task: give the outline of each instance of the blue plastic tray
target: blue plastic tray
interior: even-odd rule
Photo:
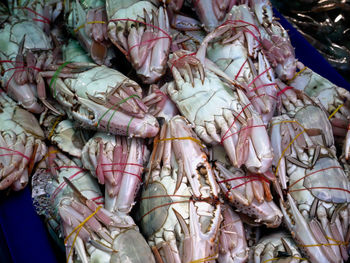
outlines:
[[[7,258],[5,262],[23,263],[32,262],[41,263],[39,262],[52,263],[59,262],[56,256],[56,252],[46,230],[44,224],[40,218],[35,212],[32,206],[31,195],[29,187],[18,193],[13,193],[0,202],[0,239],[2,230],[8,248],[2,249],[4,254],[0,258]],[[342,78],[340,74],[332,67],[328,63],[283,17],[275,10],[275,16],[280,17],[280,22],[289,32],[292,43],[295,48],[297,58],[307,66],[328,79],[337,85],[346,88],[350,91],[350,84]]]

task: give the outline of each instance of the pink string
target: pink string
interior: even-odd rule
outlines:
[[[21,156],[29,161],[30,159],[31,158],[18,151],[8,148],[4,147],[0,147],[0,149],[10,151],[14,153],[12,154],[4,154],[0,155],[0,156],[15,155],[17,154]]]
[[[24,9],[29,11],[42,18],[44,19],[42,20],[34,18],[33,20],[45,23],[50,24],[51,20],[50,22],[50,19],[44,16],[43,16],[35,11],[27,7],[15,7],[18,9]]]
[[[247,87],[249,88],[254,82],[264,74],[270,70],[272,68],[270,67],[268,68],[261,73],[252,80],[253,81],[249,83]]]
[[[277,93],[277,96],[279,96],[283,94],[285,92],[290,89],[294,89],[294,87],[288,86],[286,86],[286,87],[282,89],[282,90]]]
[[[244,66],[248,60],[247,58],[245,61],[241,66],[238,72],[235,77],[235,79],[236,81],[238,77],[242,70]]]

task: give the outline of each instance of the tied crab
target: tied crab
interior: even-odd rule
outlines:
[[[105,195],[106,209],[112,212],[128,213],[134,204],[134,200],[142,181],[142,174],[144,164],[148,158],[148,151],[142,139],[109,135],[105,133],[96,133],[85,145],[82,151],[82,162],[85,168],[89,170],[92,174],[98,178],[99,183],[105,185]]]
[[[311,261],[320,262],[342,262],[348,258],[346,247],[349,228],[349,222],[350,182],[343,169],[336,158],[332,128],[325,112],[312,100],[302,92],[289,89],[284,92],[282,96],[283,105],[288,114],[273,118],[271,125],[271,135],[275,156],[274,161],[275,173],[279,178],[282,189],[288,190],[286,201],[281,200],[281,206],[285,222],[297,243]]]
[[[213,145],[222,143],[233,166],[240,167],[243,163],[252,172],[262,173],[268,170],[271,165],[273,156],[269,138],[266,129],[260,116],[244,93],[240,89],[232,90],[228,84],[224,82],[213,72],[207,69],[203,68],[202,63],[195,57],[184,51],[179,51],[172,54],[169,64],[173,74],[174,82],[169,83],[167,91],[172,100],[175,102],[179,110],[191,123],[195,125],[194,129],[197,134],[205,143]]]
[[[237,213],[228,205],[224,205],[222,209],[222,215],[223,219],[221,223],[219,237],[219,256],[217,261],[220,263],[242,263],[247,262],[248,256],[248,248],[246,238],[245,230],[242,221]]]
[[[155,262],[151,251],[146,242],[138,230],[131,217],[124,215],[113,214],[104,208],[104,200],[97,183],[90,173],[81,167],[78,160],[74,161],[63,154],[54,149],[50,149],[48,156],[38,169],[32,179],[33,189],[32,197],[38,213],[44,215],[51,220],[59,221],[62,227],[58,235],[65,237],[65,241],[67,262],[75,262],[78,260],[82,262],[131,262],[135,263],[148,262]]]
[[[216,168],[214,171],[219,185],[229,202],[239,211],[243,214],[248,216],[249,220],[252,225],[259,225],[263,224],[271,228],[276,228],[282,223],[282,214],[280,210],[273,200],[270,190],[268,180],[261,175],[249,174],[246,175],[243,170],[236,168],[227,169],[220,161],[215,162]]]
[[[108,18],[108,34],[111,41],[116,46],[122,51],[133,66],[137,73],[144,83],[154,83],[164,75],[166,70],[166,64],[170,48],[171,41],[168,16],[166,10],[162,7],[157,7],[159,4],[157,0],[140,1],[136,0],[107,0],[106,7]]]
[[[46,146],[44,142],[44,134],[36,118],[29,112],[21,108],[2,91],[0,89],[0,120],[1,124],[0,133],[0,191],[10,187],[16,191],[23,189],[27,184],[32,172],[34,165],[42,159],[46,153]]]
[[[94,62],[100,65],[103,64],[109,66],[111,65],[111,61],[115,56],[111,46],[112,44],[109,39],[107,33],[107,16],[105,8],[105,1],[83,1],[65,0],[65,11],[66,23],[72,34],[75,35],[79,42],[92,58]]]
[[[139,213],[141,217],[141,228],[159,262],[214,262],[217,257],[218,249],[217,245],[218,235],[221,219],[221,206],[218,199],[219,188],[215,181],[214,174],[199,140],[195,135],[187,121],[182,116],[176,116],[163,124],[160,134],[156,139],[146,175],[146,182],[142,192]]]
[[[62,106],[66,111],[68,116],[86,128],[116,134],[133,137],[152,137],[156,135],[159,129],[157,120],[147,112],[147,108],[142,101],[142,92],[141,88],[138,84],[117,71],[104,66],[99,66],[94,64],[78,63],[72,63],[66,62],[59,66],[59,70],[53,71],[40,72],[41,76],[46,79],[49,84],[52,95]],[[44,81],[40,81],[40,85],[45,85]]]
[[[317,99],[329,114],[329,118],[332,124],[333,134],[338,138],[345,139],[345,143],[343,145],[343,152],[346,159],[349,159],[350,153],[350,118],[349,120],[350,112],[350,93],[345,89],[337,86],[328,80],[307,67],[300,65],[300,70],[294,79],[288,84],[298,90],[301,90],[311,97]]]
[[[36,88],[36,79],[42,67],[45,67],[51,64],[53,60],[51,52],[52,46],[51,39],[44,33],[42,29],[31,20],[20,20],[12,16],[10,21],[3,26],[0,30],[1,48],[0,52],[1,66],[1,83],[8,95],[21,104],[26,109],[34,113],[41,113],[44,109],[37,100],[37,96],[46,106],[51,107],[46,100],[46,94],[45,89]]]
[[[268,60],[260,46],[261,38],[261,34],[256,21],[246,4],[232,7],[232,13],[225,23],[214,30],[205,37],[197,53],[197,57],[204,63],[206,54],[210,60],[214,62],[218,67],[226,73],[230,80],[237,82],[245,91],[247,96],[258,112],[262,117],[265,124],[269,122],[275,112],[277,100],[277,92],[273,69],[270,65]],[[213,42],[214,38],[218,41]]]
[[[17,0],[8,0],[7,3],[10,12],[12,16],[16,16],[21,18],[25,18],[27,20],[31,20],[38,26],[48,35],[50,34],[50,30],[51,26],[55,23],[55,21],[60,15],[62,11],[63,7],[63,2],[59,1],[43,0],[44,1],[28,0],[21,1]]]

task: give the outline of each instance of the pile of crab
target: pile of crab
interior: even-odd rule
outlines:
[[[350,223],[350,179],[349,175],[350,135],[349,128],[350,92],[336,86],[296,60],[288,34],[273,16],[271,4],[263,0],[184,0],[30,1],[10,1],[0,5],[0,169],[0,189],[22,190],[31,181],[33,204],[39,214],[43,216],[52,236],[65,246],[67,262],[187,262],[346,262],[349,257]]]

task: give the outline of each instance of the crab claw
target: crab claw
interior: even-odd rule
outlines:
[[[273,14],[272,7],[270,1],[266,0],[251,0],[249,1],[251,6],[254,10],[256,17],[261,25],[266,26],[267,26],[272,23],[273,19]]]
[[[200,20],[204,25],[204,27],[207,32],[211,32],[214,29],[221,23],[223,22],[226,15],[235,3],[237,1],[233,0],[194,0],[194,8]]]
[[[281,212],[277,206],[273,201],[267,201],[260,197],[264,195],[264,191],[262,182],[259,182],[260,179],[265,180],[256,175],[250,176],[245,176],[243,171],[240,169],[236,169],[234,173],[228,170],[220,163],[216,162],[217,170],[214,170],[219,185],[230,202],[235,205],[235,207],[243,213],[253,218],[255,223],[262,223],[272,228],[277,227],[280,225],[282,218]]]
[[[73,118],[80,122],[81,122],[82,126],[92,129],[96,129],[100,131],[108,132],[113,134],[134,137],[140,137],[144,138],[153,137],[158,133],[159,129],[159,125],[156,119],[151,115],[145,114],[143,118],[135,118],[131,116],[120,111],[111,110],[102,105],[96,103],[90,100],[80,98],[81,106],[76,111],[72,111]],[[90,113],[89,115],[86,115],[86,111]]]
[[[200,206],[195,205],[192,200],[189,205],[190,207],[190,216],[189,229],[180,213],[178,213],[174,208],[173,210],[179,222],[183,232],[185,233],[183,249],[183,262],[210,262],[218,257],[216,243],[218,236],[220,224],[222,219],[221,214],[221,204],[216,205],[215,210],[211,219],[210,228],[203,233],[201,223],[204,221],[200,220],[201,215]],[[202,204],[204,202],[199,202]]]
[[[323,235],[323,233],[317,233],[312,231],[310,223],[306,221],[303,215],[299,211],[293,198],[290,194],[287,194],[288,202],[289,207],[288,212],[284,202],[282,201],[280,202],[280,206],[283,214],[285,223],[291,232],[293,237],[299,244],[303,249],[304,253],[307,255],[311,262],[318,262],[322,263],[329,262],[340,262],[338,261],[333,261],[336,259],[336,255],[333,252],[329,247],[321,245],[316,236],[320,234]]]
[[[216,183],[213,171],[202,148],[200,141],[196,138],[188,122],[182,116],[176,116],[169,122],[172,138],[193,138],[193,140],[173,140],[173,148],[175,153],[175,157],[181,167],[178,169],[184,172],[178,175],[178,182],[181,182],[184,173],[187,177],[189,182],[193,190],[193,195],[199,198],[201,197],[205,198],[211,195],[218,196],[219,188]],[[206,183],[202,182],[204,176]],[[183,157],[187,155],[187,159]]]
[[[222,220],[220,231],[220,238],[219,242],[220,244],[220,248],[218,262],[229,262],[242,263],[247,261],[248,257],[248,250],[245,232],[242,221],[237,213],[235,213],[231,207],[227,205],[225,205],[222,210],[223,222]]]

